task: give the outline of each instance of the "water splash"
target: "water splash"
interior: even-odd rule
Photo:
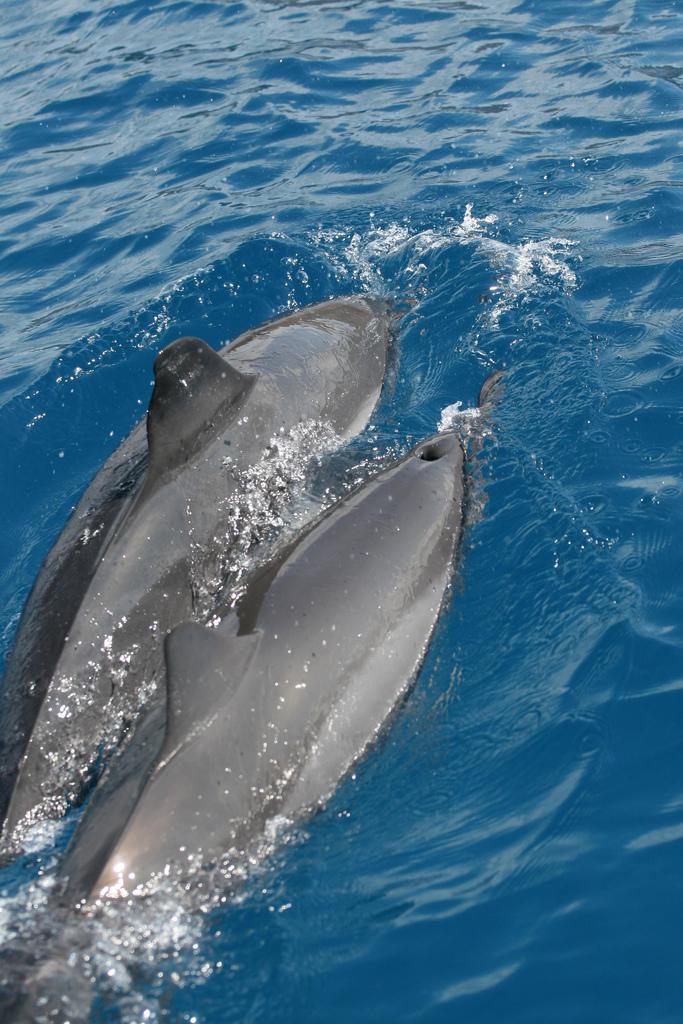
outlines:
[[[499,219],[494,212],[477,217],[472,203],[467,203],[461,221],[445,218],[440,226],[415,231],[407,221],[380,226],[371,214],[368,231],[347,233],[339,229],[318,229],[313,236],[314,243],[328,250],[328,258],[338,275],[370,291],[385,293],[396,290],[398,277],[401,288],[410,290],[427,271],[426,256],[452,245],[469,245],[484,253],[497,276],[497,282],[489,289],[492,303],[483,316],[485,326],[493,330],[498,329],[502,317],[520,301],[526,301],[532,294],[555,289],[567,295],[577,287],[577,277],[570,261],[581,259],[575,252],[576,243],[569,239],[552,236],[548,238],[517,243],[504,241],[497,235]],[[387,270],[387,262],[400,255],[405,263],[400,274],[396,275]]]
[[[229,603],[233,606],[241,592],[240,583],[254,564],[254,547],[295,525],[299,527],[315,514],[317,507],[312,503],[297,505],[313,467],[325,455],[339,448],[343,442],[328,421],[306,420],[272,437],[259,460],[245,470],[239,470],[230,456],[225,458],[224,467],[234,489],[223,505],[223,526],[215,535],[208,551],[203,546],[193,547],[192,578],[196,616],[201,620],[216,624],[212,617],[218,595],[227,589],[230,593]]]
[[[567,295],[577,288],[577,275],[568,262],[576,243],[564,238],[552,237],[543,240],[530,241],[517,245],[510,245],[491,238],[486,238],[482,244],[490,259],[492,265],[499,273],[498,283],[491,288],[492,305],[485,316],[486,324],[493,329],[498,328],[503,315],[511,310],[519,301],[526,302],[532,294],[555,289]]]
[[[461,400],[447,406],[442,409],[437,428],[439,433],[453,429],[457,429],[468,433],[472,431],[477,423],[481,416],[481,409],[478,407],[468,407],[463,409]]]

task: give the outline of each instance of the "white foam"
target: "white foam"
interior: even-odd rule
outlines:
[[[481,415],[481,411],[479,407],[472,407],[462,408],[462,402],[456,400],[456,402],[443,408],[441,412],[440,419],[437,428],[437,432],[444,432],[456,428],[471,428]]]
[[[490,258],[493,267],[499,271],[499,283],[491,289],[491,296],[495,299],[486,316],[489,326],[495,329],[499,326],[502,315],[512,309],[519,300],[526,300],[531,293],[554,286],[567,295],[577,287],[576,274],[567,262],[576,243],[565,238],[552,237],[542,240],[530,241],[517,245],[507,244],[495,239],[486,239],[483,246]]]
[[[325,250],[339,277],[349,279],[371,291],[383,293],[389,290],[384,268],[387,259],[400,254],[407,255],[408,261],[402,272],[402,286],[412,286],[427,269],[423,260],[427,255],[452,244],[471,245],[485,253],[498,278],[490,293],[493,302],[482,316],[485,326],[497,330],[503,315],[534,292],[550,288],[569,293],[577,287],[576,275],[568,260],[581,258],[574,252],[576,243],[568,239],[554,236],[515,244],[502,241],[496,236],[498,218],[495,212],[480,216],[475,215],[472,203],[467,203],[461,222],[445,220],[441,226],[414,231],[405,223],[391,223],[385,226],[376,225],[373,215],[366,231],[349,234],[339,230],[318,230],[313,237],[316,244]]]

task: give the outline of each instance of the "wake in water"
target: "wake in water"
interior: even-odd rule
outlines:
[[[472,204],[467,204],[464,216],[460,223],[447,219],[442,228],[414,229],[407,223],[393,223],[384,227],[375,223],[375,214],[370,214],[370,226],[366,233],[353,232],[350,237],[345,231],[338,229],[319,229],[313,236],[314,243],[321,246],[340,275],[361,283],[367,290],[382,291],[387,289],[387,282],[382,267],[387,260],[396,255],[406,255],[405,272],[409,280],[428,268],[420,259],[454,242],[468,241],[476,237],[482,237],[490,226],[497,222],[497,217],[492,214],[480,220],[472,215]]]
[[[490,289],[490,305],[482,314],[482,326],[494,330],[500,326],[501,318],[517,304],[544,290],[557,288],[566,295],[577,287],[577,278],[570,261],[578,259],[573,240],[557,237],[514,243],[503,241],[494,233],[499,222],[496,214],[474,215],[472,203],[467,203],[461,221],[445,219],[443,227],[413,231],[408,224],[393,223],[385,227],[377,225],[373,214],[367,232],[349,234],[340,229],[318,229],[313,240],[326,251],[339,276],[359,283],[369,291],[382,292],[391,291],[383,266],[395,256],[404,257],[403,285],[408,290],[413,287],[427,268],[425,258],[452,244],[472,246],[485,253],[499,280]]]

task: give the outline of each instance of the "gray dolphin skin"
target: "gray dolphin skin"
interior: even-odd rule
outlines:
[[[383,385],[391,319],[385,303],[365,297],[351,297],[315,305],[246,333],[218,353],[196,338],[183,338],[161,351],[154,364],[154,389],[146,421],[136,428],[98,473],[45,561],[27,603],[7,666],[2,693],[4,723],[0,761],[0,815],[5,817],[3,839],[9,842],[18,825],[61,813],[81,797],[96,759],[113,747],[143,705],[164,702],[163,645],[165,635],[185,619],[196,618],[204,595],[217,586],[226,557],[225,511],[242,475],[259,462],[271,439],[307,426],[328,430],[340,443],[366,427]]]
[[[88,822],[88,807],[61,867],[70,903],[141,893],[171,872],[185,878],[202,866],[227,858],[231,865],[245,865],[276,815],[292,820],[319,807],[376,735],[414,678],[423,659],[450,580],[463,523],[464,459],[462,443],[453,431],[425,441],[330,510],[271,563],[252,578],[239,602],[214,629],[189,622],[177,626],[166,639],[167,697],[165,737],[161,752],[136,798],[118,820],[116,794],[105,811],[107,842],[100,842],[100,827]]]

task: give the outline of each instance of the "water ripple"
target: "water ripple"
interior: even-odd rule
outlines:
[[[675,1021],[681,1014],[678,881],[683,812],[679,774],[683,601],[681,548],[683,307],[681,15],[675,2],[603,0],[576,6],[518,0],[153,1],[50,0],[6,6],[0,37],[4,171],[0,185],[0,473],[5,495],[0,564],[0,653],[5,655],[38,565],[91,476],[145,410],[155,351],[181,333],[199,334],[216,346],[266,318],[326,297],[360,289],[388,295],[404,309],[394,381],[369,435],[347,456],[360,474],[377,454],[432,431],[445,415],[473,408],[481,381],[493,368],[505,368],[505,388],[477,466],[473,514],[452,596],[417,684],[384,737],[317,819],[286,838],[235,903],[184,916],[173,902],[99,922],[88,962],[77,953],[71,978],[95,984],[94,1021],[450,1020],[458,1014],[481,1021]],[[3,967],[16,968],[17,943],[40,945],[50,931],[42,907],[72,821],[0,876]]]

